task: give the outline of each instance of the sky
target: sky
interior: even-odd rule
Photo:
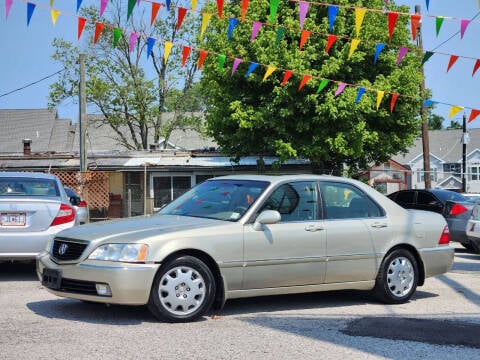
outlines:
[[[56,36],[77,44],[76,0],[53,0],[53,8],[62,12],[53,26],[50,14],[50,0],[29,0],[37,5],[27,27],[27,0],[14,0],[7,19],[6,14],[6,3],[11,0],[0,0],[0,109],[42,109],[47,107],[49,87],[58,78],[54,74],[62,69],[61,65],[50,58],[53,53],[52,41]],[[422,16],[423,51],[433,51],[434,55],[424,65],[426,87],[432,90],[432,100],[437,103],[433,112],[445,118],[444,126],[448,126],[452,120],[461,122],[464,113],[469,117],[472,109],[480,109],[480,69],[472,78],[472,73],[476,60],[480,58],[480,0],[430,0],[427,11],[427,0],[395,0],[396,4],[406,5],[410,7],[410,12],[414,13],[415,5],[420,5]],[[57,107],[59,117],[78,121],[79,105],[68,99]],[[436,36],[435,19],[439,16],[445,17],[440,33]],[[462,39],[460,33],[461,20],[472,20],[466,28]],[[451,55],[457,55],[458,59],[447,73],[447,68]],[[450,118],[451,109],[456,105],[465,108]],[[480,115],[466,127],[480,127]],[[89,4],[94,0],[83,0],[82,6]],[[96,0],[98,7],[101,0]],[[157,0],[162,4],[165,0]]]

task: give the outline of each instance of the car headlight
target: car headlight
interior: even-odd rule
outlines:
[[[144,262],[147,256],[148,250],[148,245],[144,244],[106,244],[98,247],[89,255],[88,259],[95,260],[115,261],[124,262]]]

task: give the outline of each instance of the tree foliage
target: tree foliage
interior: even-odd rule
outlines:
[[[391,41],[388,34],[387,16],[382,10],[385,5],[385,0],[335,0],[328,3],[341,5],[331,32],[339,36],[327,55],[325,49],[329,32],[328,9],[326,4],[311,3],[303,29],[312,32],[301,51],[299,46],[300,32],[298,2],[280,2],[274,26],[269,23],[270,10],[268,1],[250,1],[246,21],[240,21],[229,41],[227,35],[228,17],[241,18],[239,1],[228,1],[223,8],[224,17],[212,19],[202,46],[212,54],[225,55],[228,59],[220,71],[216,59],[205,63],[202,73],[201,84],[206,95],[207,107],[206,121],[209,133],[219,144],[225,153],[235,159],[248,155],[278,155],[282,161],[291,158],[310,159],[315,171],[341,170],[344,163],[352,170],[365,168],[371,162],[384,162],[394,154],[407,151],[419,131],[419,111],[422,99],[418,92],[422,77],[420,69],[422,55],[411,42],[409,16],[399,16]],[[367,11],[358,37],[355,30],[354,6],[378,11]],[[395,65],[400,46],[407,46],[410,50],[399,66]],[[250,41],[253,21],[260,21],[263,25],[254,41]],[[398,7],[390,0],[388,10],[409,13],[408,7]],[[380,43],[386,45],[374,66],[375,46]],[[390,93],[399,93],[394,111],[390,112]],[[360,44],[349,59],[349,52],[353,38],[360,39]],[[294,74],[285,85],[280,86],[286,70],[292,70]],[[252,61],[261,64],[249,77],[245,76]],[[273,66],[277,69],[267,80],[263,79],[267,66]],[[360,86],[368,89],[356,106],[355,102]],[[377,90],[385,91],[385,96],[377,111]],[[299,84],[304,74],[313,76],[300,91]],[[232,76],[233,58],[243,59],[237,70]],[[334,95],[341,82],[349,84],[339,96]],[[279,26],[286,28],[284,36],[276,43]],[[327,87],[319,92],[319,84],[322,79],[330,80]],[[212,1],[208,10],[216,12],[216,3]]]
[[[133,150],[148,149],[149,141],[156,143],[163,138],[166,146],[173,129],[200,126],[200,118],[192,114],[202,109],[202,94],[199,87],[196,71],[196,58],[192,55],[184,66],[180,66],[181,62],[181,49],[177,46],[173,46],[168,62],[164,63],[163,42],[194,41],[193,30],[197,25],[193,16],[186,17],[181,28],[177,30],[175,11],[173,5],[169,13],[158,19],[151,28],[144,12],[136,7],[128,22],[126,5],[119,0],[114,0],[110,4],[104,18],[99,19],[98,10],[95,6],[82,9],[80,14],[88,20],[82,39],[82,45],[78,46],[59,38],[54,39],[53,45],[55,49],[53,59],[62,63],[65,69],[64,73],[51,87],[49,106],[55,106],[69,97],[75,101],[78,97],[79,70],[78,59],[81,52],[86,54],[86,93],[88,108],[101,113],[104,122],[112,129],[115,139],[127,149]],[[92,41],[96,22],[104,23],[104,29],[94,45]],[[156,39],[157,43],[147,58],[147,37]],[[139,34],[133,50],[130,52],[130,31]],[[114,29],[123,31],[114,47]]]
[[[445,120],[442,116],[435,114],[429,114],[428,117],[428,126],[429,130],[439,130],[443,129],[443,121]]]

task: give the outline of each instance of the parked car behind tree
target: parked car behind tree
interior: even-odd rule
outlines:
[[[81,198],[75,191],[68,187],[64,187],[66,192],[69,197],[71,203],[75,209],[78,219],[79,223],[82,224],[89,222],[89,210],[86,201]]]

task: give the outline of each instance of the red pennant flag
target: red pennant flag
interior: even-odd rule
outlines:
[[[421,21],[421,15],[419,14],[412,14],[410,15],[411,19],[411,26],[412,40],[414,40],[416,39],[417,31]]]
[[[181,26],[182,23],[184,19],[187,9],[182,7],[179,7],[178,10],[178,19],[176,28],[177,32]]]
[[[391,113],[392,113],[396,103],[397,99],[399,95],[400,94],[394,93],[393,92],[390,105],[390,109]]]
[[[242,0],[241,7],[241,17],[242,21],[244,21],[246,16],[247,11],[249,3],[249,0]]]
[[[301,51],[303,47],[306,41],[307,41],[311,34],[311,32],[306,30],[302,30],[300,44],[299,48]]]
[[[217,3],[218,17],[221,18],[222,18],[222,16],[224,0],[218,0],[216,1]]]
[[[474,109],[472,109],[469,117],[468,122],[469,123],[475,119],[479,114],[480,116],[480,110]]]
[[[399,14],[398,12],[388,12],[388,23],[389,35],[389,39],[391,40],[393,33]]]
[[[80,40],[80,38],[84,29],[86,23],[86,19],[82,17],[79,17],[78,20],[78,40]]]
[[[97,41],[103,29],[104,25],[103,23],[98,23],[98,21],[95,25],[95,30],[94,39],[93,43],[95,44]]]
[[[325,50],[327,54],[328,54],[331,47],[335,42],[337,40],[337,36],[333,35],[328,35],[328,38],[326,48]]]
[[[182,58],[181,67],[184,67],[187,59],[191,50],[191,48],[187,46],[183,46]]]
[[[304,75],[299,86],[298,90],[300,91],[304,86],[311,78],[313,76],[309,75]]]
[[[479,69],[480,65],[480,59],[477,59],[473,69],[472,76],[473,77],[478,69]]]
[[[284,77],[280,85],[280,86],[284,86],[288,80],[289,80],[293,73],[291,70],[287,70],[285,73]]]
[[[150,26],[152,26],[157,16],[159,10],[161,6],[161,4],[160,3],[152,2],[151,5],[151,15]]]
[[[197,69],[200,70],[204,62],[207,55],[208,55],[208,51],[204,50],[201,50],[199,54],[198,65],[197,64]]]
[[[454,65],[457,60],[458,60],[459,56],[455,55],[451,55],[450,58],[449,63],[447,68],[447,72],[446,70],[447,74],[448,72],[453,65]]]

